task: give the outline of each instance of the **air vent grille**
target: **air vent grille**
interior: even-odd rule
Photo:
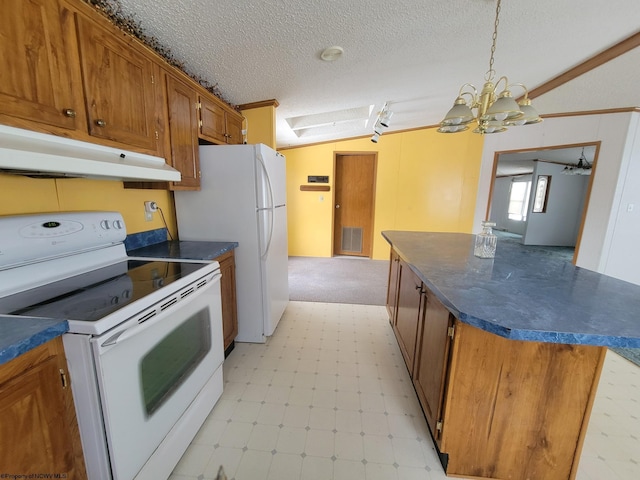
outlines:
[[[168,300],[168,301],[164,303],[160,306],[160,310],[163,311],[177,303],[177,301],[178,301],[176,297],[173,297]]]
[[[157,311],[153,310],[140,317],[138,320],[138,324],[144,323],[146,321],[155,316],[156,316],[156,312]]]
[[[363,230],[362,227],[342,227],[342,238],[341,247],[342,251],[362,253],[362,234]]]

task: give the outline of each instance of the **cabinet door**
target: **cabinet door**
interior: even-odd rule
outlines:
[[[243,142],[242,127],[243,118],[240,115],[236,115],[229,112],[225,112],[226,122],[226,142],[229,144],[240,144]]]
[[[217,143],[226,143],[225,110],[219,105],[206,97],[202,96],[200,98],[200,134],[207,139]]]
[[[236,287],[234,251],[231,251],[221,256],[216,259],[220,264],[222,276],[221,283],[222,307],[224,347],[226,353],[238,333],[237,310]]]
[[[450,334],[453,323],[453,318],[450,313],[438,299],[430,292],[426,292],[426,307],[417,343],[416,360],[416,367],[414,371],[414,385],[434,439],[439,443],[441,431],[437,423],[441,421],[446,376],[451,339]]]
[[[172,190],[198,189],[200,184],[199,152],[198,147],[197,124],[197,93],[190,86],[167,74],[166,79],[167,86],[168,118],[171,160],[173,167],[181,172],[181,182],[172,182]]]
[[[80,54],[90,135],[149,150],[155,153],[156,149],[155,119],[156,115],[153,79],[153,64],[150,58],[123,40],[113,31],[109,31],[79,15],[77,17]]]
[[[80,80],[73,15],[56,0],[3,0],[0,18],[0,56],[2,63],[0,70],[0,113],[26,121],[68,129],[84,128],[83,94]],[[28,123],[24,125],[3,119],[3,123],[29,127]]]
[[[386,305],[389,316],[390,323],[395,324],[396,322],[396,309],[398,293],[399,269],[400,258],[396,251],[391,248],[390,257],[390,262],[387,294]]]
[[[411,377],[413,374],[413,367],[422,293],[422,282],[404,261],[400,261],[398,301],[397,306],[396,322],[394,326],[394,330],[403,356]]]
[[[65,374],[66,364],[63,353],[56,355],[55,348],[62,352],[60,339],[58,338],[0,367],[0,465],[5,472],[28,475],[47,474],[65,476],[58,478],[77,479],[87,479],[82,456],[76,418],[69,385],[62,382],[61,373]]]
[[[242,144],[242,125],[243,117],[238,114],[231,113],[213,99],[204,96],[200,96],[200,136],[204,139],[219,144]]]

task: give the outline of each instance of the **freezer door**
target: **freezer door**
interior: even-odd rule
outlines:
[[[282,206],[286,204],[286,160],[284,156],[265,145],[261,144],[256,145],[256,159],[258,163],[256,168],[258,196],[259,202],[258,208]]]

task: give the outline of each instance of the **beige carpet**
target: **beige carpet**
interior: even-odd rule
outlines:
[[[374,305],[385,305],[386,297],[389,261],[373,260],[355,257],[335,257],[329,258],[307,257],[289,257],[289,283],[290,299],[296,301]]]

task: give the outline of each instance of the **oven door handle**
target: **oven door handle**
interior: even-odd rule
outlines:
[[[171,308],[161,311],[161,312],[148,320],[123,329],[110,336],[109,338],[100,344],[100,348],[107,348],[134,336],[162,321],[167,317],[167,312],[171,311]],[[186,298],[190,300],[195,298],[206,292],[211,287],[217,284],[222,276],[222,273],[215,273],[205,287],[199,289],[191,296]],[[179,301],[174,304],[172,308],[174,308],[183,302]]]

